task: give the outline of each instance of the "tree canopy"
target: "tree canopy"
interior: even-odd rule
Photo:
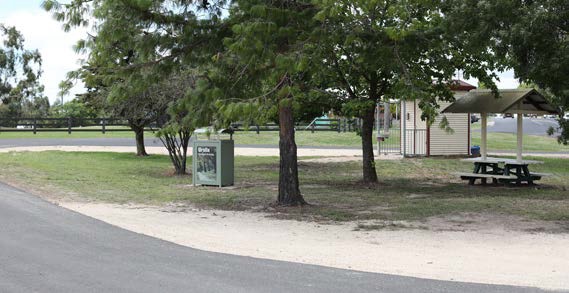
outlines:
[[[76,49],[88,53],[82,68],[69,74],[69,79],[80,78],[95,92],[102,93],[113,113],[128,119],[132,129],[137,133],[137,143],[140,155],[144,155],[143,144],[143,130],[146,125],[169,113],[172,119],[188,112],[186,107],[194,104],[187,101],[183,103],[173,103],[188,95],[195,85],[196,72],[203,62],[211,57],[211,52],[221,45],[220,33],[224,31],[220,21],[221,10],[218,6],[222,1],[149,1],[108,0],[100,1],[76,0],[61,5],[58,1],[48,0],[43,2],[43,7],[54,14],[55,18],[62,22],[66,30],[76,26],[89,26],[91,34],[77,43]],[[166,137],[166,141],[176,142],[175,135],[179,134],[188,139],[194,126],[187,125],[188,121],[206,125],[211,121],[203,120],[198,122],[199,115],[185,118],[174,123],[165,124],[167,129],[178,129],[172,132],[164,130],[158,133]],[[185,173],[185,149],[181,165],[173,161],[178,173]],[[191,71],[191,84],[181,85],[179,81],[189,81],[185,76]],[[180,129],[181,122],[187,124]],[[166,111],[167,106],[171,106],[170,111]]]
[[[429,124],[437,114],[440,100],[453,100],[451,89],[455,72],[459,70],[467,77],[475,77],[497,94],[497,72],[513,68],[520,79],[530,81],[555,93],[562,104],[566,103],[567,80],[562,79],[567,73],[567,11],[562,0],[531,1],[519,0],[478,1],[474,0],[411,0],[403,1],[363,0],[247,0],[188,1],[184,0],[73,0],[68,4],[61,4],[54,0],[46,0],[42,5],[68,28],[89,24],[92,35],[78,42],[77,49],[88,52],[88,59],[81,70],[69,76],[83,79],[95,87],[103,87],[110,101],[134,99],[129,104],[137,106],[148,94],[157,95],[164,91],[166,99],[182,98],[171,104],[168,122],[162,134],[171,136],[169,145],[179,141],[171,137],[180,134],[182,146],[174,145],[173,150],[184,155],[183,147],[195,127],[211,125],[220,126],[239,120],[247,123],[278,119],[280,130],[280,167],[278,204],[296,205],[305,203],[299,187],[294,121],[313,118],[331,110],[343,115],[359,117],[362,121],[363,182],[375,184],[378,180],[373,155],[373,126],[376,103],[392,98],[417,100]],[[173,86],[182,80],[187,86]]]
[[[447,8],[444,1],[426,1],[422,0],[400,1],[369,1],[365,0],[345,1],[317,1],[320,10],[316,17],[319,23],[315,30],[316,39],[311,51],[317,59],[321,60],[316,80],[322,80],[326,90],[341,102],[340,113],[362,119],[363,178],[365,183],[374,183],[378,181],[374,162],[373,141],[374,114],[377,103],[394,98],[405,100],[416,100],[423,111],[423,119],[433,121],[438,112],[438,102],[446,100],[454,100],[451,88],[455,71],[460,70],[467,76],[473,76],[487,82],[494,87],[492,71],[499,68],[499,63],[493,61],[493,55],[482,48],[473,46],[464,38],[462,30],[457,30],[443,17]]]
[[[550,94],[551,101],[567,111],[569,106],[569,49],[569,6],[565,0],[550,0],[536,1],[514,0],[481,1],[469,0],[454,0],[449,2],[447,17],[456,29],[462,29],[473,43],[480,47],[484,46],[494,53],[496,62],[501,62],[506,67],[513,69],[517,78],[523,83],[535,85]],[[560,118],[560,123],[563,129],[560,141],[566,143],[569,138],[569,123]]]
[[[77,43],[76,50],[88,52],[88,62],[96,67],[89,69],[97,71],[97,77],[108,85],[110,99],[138,94],[153,84],[168,77],[170,73],[177,70],[181,67],[196,66],[198,60],[204,59],[203,49],[215,50],[219,46],[220,40],[218,36],[221,11],[216,6],[205,1],[157,1],[103,0],[105,1],[74,0],[67,4],[62,4],[54,0],[45,0],[42,5],[47,10],[53,12],[55,18],[62,22],[66,30],[76,26],[89,26],[92,34]]]
[[[42,72],[41,67],[42,59],[38,50],[34,50],[26,49],[24,45],[24,38],[20,32],[14,27],[6,26],[0,23],[0,102],[0,114],[6,118],[18,118],[24,115],[34,116],[46,114],[49,107],[49,102],[43,94],[44,87],[40,84],[39,79]]]

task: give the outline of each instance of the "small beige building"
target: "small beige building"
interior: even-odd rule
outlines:
[[[444,114],[449,122],[449,126],[453,131],[450,133],[439,127],[443,114],[439,114],[430,127],[425,121],[421,119],[422,112],[417,101],[403,101],[401,107],[401,119],[400,123],[401,127],[401,153],[405,156],[438,156],[461,155],[469,155],[471,147],[471,119],[469,113],[450,113]],[[457,81],[452,88],[457,100],[464,96],[470,91],[477,88],[463,81]],[[452,102],[440,102],[440,110],[444,109],[449,106]]]

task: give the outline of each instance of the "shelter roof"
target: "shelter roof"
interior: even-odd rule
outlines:
[[[521,89],[499,90],[499,98],[495,97],[491,90],[483,89],[481,90],[473,90],[469,92],[464,96],[458,99],[442,111],[444,113],[521,113],[550,114],[560,114],[560,109],[550,104],[543,95],[534,89]]]

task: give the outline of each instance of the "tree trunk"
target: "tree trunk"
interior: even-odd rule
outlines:
[[[179,135],[181,142],[181,161],[182,163],[179,171],[178,174],[179,175],[187,174],[187,150],[189,145],[189,141],[191,136],[191,132],[187,131],[181,131],[180,130]]]
[[[130,128],[135,132],[135,136],[137,151],[137,156],[148,156],[148,154],[145,149],[144,138],[144,126],[139,125],[131,123]]]
[[[189,141],[192,133],[188,130],[182,130],[176,133],[165,133],[159,137],[162,142],[168,151],[171,160],[175,169],[175,175],[187,175],[187,149],[189,145]]]
[[[295,141],[294,119],[293,114],[292,105],[286,103],[282,103],[279,107],[279,138],[280,161],[279,180],[279,186],[277,204],[287,206],[294,206],[307,204],[304,200],[299,188],[297,153],[297,147]]]
[[[376,171],[374,158],[373,139],[373,133],[375,110],[375,105],[369,107],[361,118],[362,119],[361,134],[362,141],[363,161],[363,182],[367,184],[374,184],[378,182],[377,172]]]

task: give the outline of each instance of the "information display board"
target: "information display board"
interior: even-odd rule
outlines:
[[[206,140],[200,141],[198,140],[193,142],[193,184],[196,185],[229,186],[234,184],[234,145],[233,140]]]

